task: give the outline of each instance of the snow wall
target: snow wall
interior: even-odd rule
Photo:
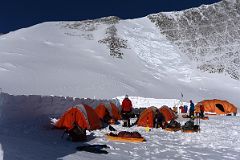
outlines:
[[[112,102],[116,104],[119,104],[117,99],[105,100],[101,100],[85,98],[62,97],[58,96],[51,96],[29,95],[10,95],[6,93],[0,93],[0,124],[10,124],[14,123],[15,124],[23,123],[29,121],[33,121],[37,120],[41,121],[45,119],[47,121],[51,118],[58,118],[70,107],[80,103],[89,105],[90,106],[94,108],[96,108],[97,105],[102,102]]]

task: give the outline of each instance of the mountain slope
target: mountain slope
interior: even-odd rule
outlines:
[[[13,94],[27,94],[56,95],[97,98],[111,98],[128,93],[130,95],[159,98],[180,98],[180,93],[182,92],[186,101],[192,99],[195,101],[205,98],[216,98],[227,99],[240,106],[238,99],[240,91],[240,81],[231,78],[223,74],[211,74],[198,70],[199,64],[190,58],[178,44],[173,41],[154,24],[149,17],[130,20],[121,20],[116,17],[107,17],[99,19],[76,22],[49,22],[40,24],[3,35],[0,38],[0,87],[6,92]],[[204,64],[205,61],[198,61]],[[226,53],[222,53],[220,57]]]
[[[210,5],[204,5],[198,8],[194,8],[183,11],[171,13],[162,13],[150,15],[148,16],[151,21],[160,29],[162,34],[166,35],[168,39],[179,47],[189,58],[197,63],[197,67],[201,70],[210,72],[211,73],[225,73],[236,79],[240,80],[240,25],[239,21],[240,15],[240,2],[237,0],[224,0],[218,3]]]

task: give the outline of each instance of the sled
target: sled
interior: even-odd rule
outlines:
[[[209,120],[209,117],[208,116],[202,117],[200,117],[196,116],[198,117],[193,117],[194,119],[199,118],[202,120]],[[191,118],[187,115],[182,115],[183,118]]]
[[[209,120],[209,117],[207,116],[203,117],[194,117],[195,119],[208,120]]]
[[[107,139],[111,141],[126,142],[134,142],[132,143],[141,142],[147,141],[142,137],[140,138],[132,138],[122,137],[114,136],[106,135]]]
[[[201,131],[200,130],[200,129],[199,125],[194,125],[194,127],[192,128],[186,128],[182,127],[181,131],[182,129],[182,132],[187,133],[193,133]]]
[[[218,114],[215,113],[205,113],[205,115],[214,116]]]
[[[182,115],[182,118],[191,118],[187,115]]]
[[[187,133],[192,133],[199,132],[201,130],[199,129],[182,129],[182,132]]]
[[[181,130],[181,128],[165,128],[164,130],[172,132],[176,132]]]
[[[209,117],[207,116],[203,117],[196,117],[199,118],[202,120],[209,120]]]
[[[100,145],[102,144],[98,145],[98,144],[93,145],[87,144],[89,145],[82,145],[75,148],[79,151],[84,151],[97,154],[108,154],[108,151],[104,150],[105,149],[110,147],[106,145]]]

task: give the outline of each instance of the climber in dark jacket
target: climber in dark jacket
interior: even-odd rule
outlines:
[[[161,128],[159,127],[164,128],[165,128],[165,123],[166,123],[164,115],[160,112],[158,111],[160,110],[157,110],[154,118],[154,127],[157,128]]]
[[[202,104],[200,104],[200,117],[203,118],[204,118],[204,105]]]
[[[195,110],[194,106],[195,107],[193,102],[194,101],[190,100],[190,104],[189,117],[194,116],[194,108]]]

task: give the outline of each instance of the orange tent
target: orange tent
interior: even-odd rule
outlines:
[[[108,114],[108,111],[103,103],[100,103],[95,109],[96,114],[98,115],[101,120],[103,120],[106,114]]]
[[[237,113],[237,107],[227,101],[223,100],[214,99],[212,100],[204,100],[200,102],[197,103],[195,107],[195,112],[199,113],[200,111],[200,105],[201,103],[204,107],[204,111],[206,112],[210,112],[218,114],[224,114]]]
[[[169,121],[173,119],[176,119],[177,118],[175,114],[174,115],[174,111],[169,108],[170,107],[163,105],[165,106],[162,106],[159,110],[164,116],[166,121],[168,122]]]
[[[100,119],[94,110],[94,109],[89,106],[81,104],[77,105],[68,109],[63,115],[56,123],[55,126],[58,128],[64,128],[71,129],[73,126],[74,121],[76,123],[81,127],[85,129],[91,130],[98,129],[102,127],[102,123],[101,123]]]
[[[101,103],[96,107],[95,111],[100,118],[103,119],[105,115],[109,113],[109,116],[115,120],[119,120],[120,119],[120,115],[119,110],[115,104],[110,102],[111,103],[104,103],[106,104]]]
[[[149,127],[153,128],[154,126],[154,117],[156,113],[157,109],[158,110],[157,108],[152,106],[153,107],[150,107],[146,109],[140,114],[137,124],[138,126]]]
[[[117,120],[121,119],[120,112],[118,108],[115,104],[110,102],[110,106],[112,106],[107,108],[111,108],[107,110],[110,112],[110,117],[111,115],[113,119],[114,118],[116,120]]]

